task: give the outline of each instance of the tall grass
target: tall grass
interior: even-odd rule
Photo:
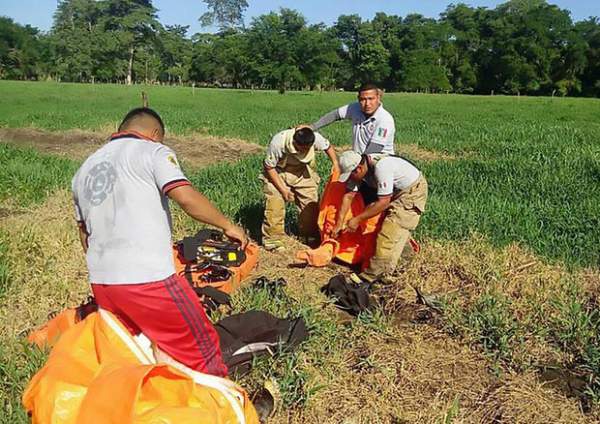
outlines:
[[[0,201],[10,200],[18,206],[25,206],[41,202],[56,189],[68,186],[78,167],[76,162],[66,159],[40,154],[32,149],[24,149],[16,148],[0,143],[0,192]]]
[[[547,258],[579,266],[597,266],[600,262],[600,230],[600,123],[600,101],[593,99],[569,99],[389,94],[384,97],[385,106],[396,116],[397,143],[414,143],[423,148],[454,155],[457,159],[418,163],[430,183],[431,193],[430,208],[419,229],[421,235],[454,240],[467,238],[473,231],[482,233],[499,246],[515,241],[521,242]],[[116,124],[126,110],[140,104],[140,90],[150,92],[151,105],[163,113],[169,132],[182,133],[204,131],[219,136],[238,137],[265,145],[274,133],[295,123],[313,121],[332,108],[354,100],[354,93],[289,93],[283,96],[274,92],[157,87],[8,82],[0,81],[0,126],[33,126],[52,129],[89,128],[108,130]],[[246,158],[241,165],[220,165],[201,172],[194,180],[232,216],[255,229],[261,218],[260,182],[256,178],[260,170],[260,158]],[[28,203],[45,187],[55,188],[75,167],[40,157],[13,153],[7,160],[5,147],[0,157],[8,166],[0,171],[0,181],[5,182],[0,189],[0,198],[14,196]],[[335,123],[323,131],[335,144],[348,144],[350,133],[349,123]],[[322,176],[327,177],[327,166],[322,166]]]

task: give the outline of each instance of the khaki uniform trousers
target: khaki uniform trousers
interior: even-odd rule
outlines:
[[[310,166],[305,165],[301,166],[287,166],[282,169],[276,168],[283,183],[294,193],[294,202],[299,210],[298,226],[300,235],[304,237],[318,237],[319,233],[317,221],[319,212],[318,197],[318,186],[320,179],[317,173]],[[263,242],[267,240],[276,240],[285,234],[285,202],[281,194],[265,175],[261,175],[260,179],[264,182],[265,208],[264,220],[262,227]]]
[[[380,231],[377,236],[375,253],[370,262],[369,267],[361,274],[371,281],[394,271],[405,247],[411,236],[411,232],[416,228],[425,209],[428,193],[428,183],[422,175],[412,186],[394,196],[388,208]]]

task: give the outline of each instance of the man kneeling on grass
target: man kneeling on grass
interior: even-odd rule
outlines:
[[[261,178],[264,183],[264,192],[266,199],[264,220],[262,225],[263,245],[268,250],[281,250],[285,247],[281,238],[285,233],[284,229],[285,215],[285,202],[294,202],[300,211],[298,224],[300,236],[304,238],[310,243],[315,240],[318,244],[319,231],[317,226],[318,208],[318,184],[320,180],[315,168],[315,150],[324,151],[331,160],[334,172],[338,172],[338,161],[334,150],[327,139],[309,128],[303,128],[284,130],[274,136],[269,144],[264,162],[264,172]]]
[[[119,132],[112,135],[109,142],[87,158],[73,179],[72,184],[76,216],[79,226],[81,240],[86,256],[92,290],[98,306],[116,315],[132,334],[143,333],[155,343],[160,350],[191,369],[219,376],[227,376],[227,369],[222,359],[218,335],[205,313],[195,293],[185,279],[176,274],[173,261],[169,199],[173,200],[190,216],[196,220],[221,228],[229,238],[246,245],[248,240],[244,230],[230,222],[207,198],[193,188],[181,170],[174,152],[162,143],[165,131],[163,122],[156,112],[147,108],[138,108],[128,113],[119,127]]]
[[[362,222],[385,211],[384,219],[376,241],[376,250],[367,269],[359,277],[369,283],[383,279],[394,271],[405,248],[410,249],[409,241],[411,233],[418,225],[421,215],[424,211],[428,193],[428,185],[420,171],[408,161],[400,157],[381,154],[361,155],[353,151],[347,151],[340,156],[340,182],[346,182],[347,191],[343,198],[333,232],[334,238],[342,231],[356,231]],[[362,213],[344,223],[344,221],[353,199],[363,181],[370,187],[377,190],[377,200],[367,206]]]

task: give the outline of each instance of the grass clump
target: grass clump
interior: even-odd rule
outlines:
[[[39,154],[33,149],[16,148],[6,144],[0,143],[0,182],[0,201],[5,201],[9,199],[18,206],[24,207],[44,201],[50,194],[59,188],[67,187],[78,168],[79,164],[68,159]]]
[[[499,294],[489,293],[480,297],[472,307],[464,312],[469,330],[471,329],[475,338],[483,347],[486,353],[497,359],[504,360],[509,360],[512,354],[517,332],[517,325],[511,313],[510,304],[508,300]]]
[[[40,349],[34,346],[30,346],[25,341],[11,344],[0,343],[0,406],[3,412],[0,415],[0,423],[6,424],[25,423],[29,420],[21,404],[21,397],[26,385],[33,376],[43,365],[47,357],[47,352]]]
[[[0,230],[0,301],[2,301],[5,295],[10,288],[12,279],[11,276],[10,262],[8,252],[8,236],[5,232]]]

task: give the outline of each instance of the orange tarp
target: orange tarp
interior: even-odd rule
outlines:
[[[359,264],[361,269],[365,269],[374,253],[375,249],[377,234],[379,230],[381,213],[363,222],[356,232],[343,231],[335,240],[330,237],[336,222],[337,214],[346,190],[346,184],[338,181],[339,175],[332,175],[326,186],[321,199],[318,224],[323,242],[318,249],[308,250],[298,252],[297,259],[304,261],[314,266],[323,266],[330,262],[334,257],[341,261],[351,265]],[[351,205],[346,221],[359,214],[366,208],[361,194],[357,193]]]
[[[27,338],[28,342],[36,345],[41,348],[45,346],[51,347],[55,345],[63,334],[77,323],[76,308],[70,308],[65,310],[50,320],[43,326],[30,333]]]
[[[45,365],[32,379],[23,396],[23,403],[34,424],[69,423],[85,424],[109,423],[214,424],[245,423],[258,424],[256,413],[245,392],[234,383],[228,380],[192,371],[176,365],[157,364],[148,343],[142,343],[137,337],[133,338],[114,316],[104,310],[90,315],[64,333],[53,348]]]

